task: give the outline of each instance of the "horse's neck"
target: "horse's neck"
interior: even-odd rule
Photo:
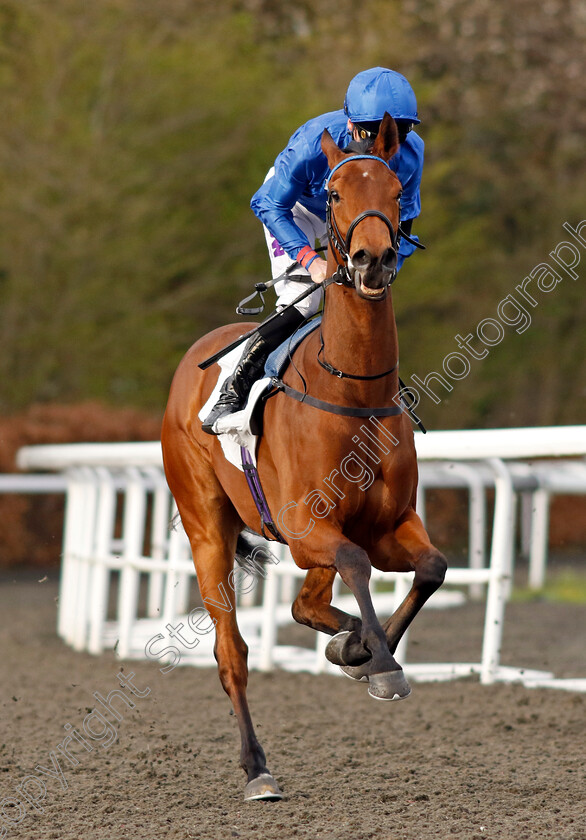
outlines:
[[[398,391],[398,341],[391,294],[382,302],[372,302],[361,299],[353,289],[337,286],[328,288],[322,324],[325,360],[334,367],[346,373],[362,376],[373,376],[389,370],[396,364],[397,369],[387,376],[371,381],[344,380],[355,393],[364,391],[380,399],[391,397]]]

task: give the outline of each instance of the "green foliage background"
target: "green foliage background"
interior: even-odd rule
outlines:
[[[474,332],[481,319],[494,317],[499,303],[566,236],[561,224],[586,219],[584,139],[586,127],[586,16],[580,0],[513,0],[364,0],[359,4],[346,0],[223,0],[0,0],[0,411],[7,414],[37,402],[99,399],[108,403],[162,410],[174,368],[189,344],[206,331],[236,318],[233,307],[255,282],[268,276],[268,262],[261,227],[249,208],[249,200],[292,131],[309,117],[341,106],[348,81],[357,71],[380,63],[405,73],[417,92],[426,150],[421,217],[415,228],[429,249],[409,260],[393,289],[400,328],[402,378],[441,369],[443,357],[457,349],[455,335]],[[441,405],[425,399],[420,411],[432,428],[584,422],[584,267],[578,280],[564,279],[551,293],[537,293],[531,327],[520,335],[510,326],[502,342],[447,394],[440,388]]]

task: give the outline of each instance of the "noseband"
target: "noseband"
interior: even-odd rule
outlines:
[[[389,231],[392,250],[398,255],[399,235],[386,215],[379,210],[367,210],[359,214],[351,223],[345,237],[341,234],[333,210],[329,192],[326,204],[326,222],[328,238],[335,252],[336,260],[338,264],[337,282],[348,286],[355,287],[353,276],[354,268],[350,255],[350,249],[352,237],[358,225],[367,218],[372,217],[381,219]],[[362,159],[372,161],[378,161],[391,171],[388,163],[379,157],[371,155],[354,155],[341,160],[331,171],[326,181],[326,190],[333,174],[346,163]],[[385,289],[393,283],[397,274],[396,266],[392,271],[384,272],[383,288]],[[338,262],[338,258],[343,262]]]

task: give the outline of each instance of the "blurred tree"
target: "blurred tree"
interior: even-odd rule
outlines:
[[[291,132],[310,116],[341,106],[348,81],[358,70],[378,64],[394,67],[409,77],[418,95],[426,153],[422,216],[415,228],[430,248],[407,263],[395,287],[404,378],[436,369],[455,347],[454,335],[474,330],[481,318],[493,317],[499,303],[565,235],[561,223],[584,218],[586,90],[583,83],[586,17],[578,0],[546,0],[539,8],[527,0],[509,4],[475,0],[300,0],[230,0],[222,5],[205,0],[104,0],[89,4],[68,0],[0,0],[0,92],[4,109],[0,132],[0,409],[6,413],[39,401],[100,399],[113,403],[162,408],[174,367],[189,344],[205,331],[235,318],[234,305],[269,270],[261,228],[248,202]],[[584,349],[582,281],[565,281],[532,312],[532,327],[520,336],[512,330],[439,405],[425,404],[424,417],[435,427],[577,421],[583,414]],[[535,400],[536,380],[544,396]]]

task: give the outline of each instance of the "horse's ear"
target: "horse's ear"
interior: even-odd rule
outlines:
[[[387,161],[395,155],[398,150],[399,146],[398,130],[394,119],[388,112],[385,112],[377,137],[372,148],[372,154],[382,158]]]
[[[326,156],[330,169],[332,169],[345,157],[344,153],[337,145],[326,128],[324,130],[321,139],[321,147],[323,152]]]

